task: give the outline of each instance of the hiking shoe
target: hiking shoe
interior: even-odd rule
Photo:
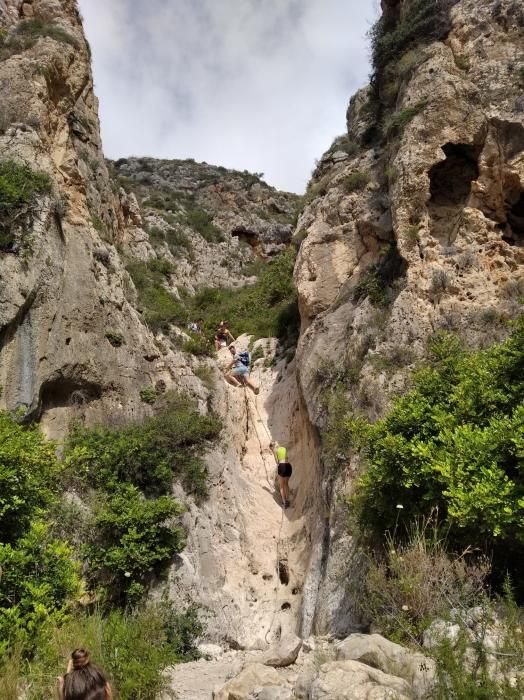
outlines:
[[[290,507],[290,502],[288,501],[284,501],[284,509],[286,509]]]

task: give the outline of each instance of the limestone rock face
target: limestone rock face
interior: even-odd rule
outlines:
[[[172,373],[127,298],[132,285],[113,245],[123,229],[123,215],[111,184],[101,149],[96,99],[94,95],[89,54],[76,4],[71,0],[62,3],[36,0],[29,4],[6,2],[0,8],[0,23],[5,36],[0,72],[1,103],[0,148],[2,160],[13,160],[48,175],[51,185],[50,191],[35,199],[23,228],[16,231],[13,245],[0,251],[0,383],[4,389],[0,404],[10,409],[22,408],[28,418],[40,418],[47,433],[60,437],[73,416],[93,421],[112,415],[115,422],[128,420],[145,412],[138,393],[148,381],[163,378],[169,387],[173,382]],[[28,18],[42,23],[42,36],[19,43]],[[125,342],[118,348],[112,347],[105,334],[120,333]]]
[[[327,418],[321,390],[341,377],[350,388],[346,396],[355,409],[373,419],[385,413],[392,393],[404,390],[412,365],[425,356],[428,339],[439,329],[457,332],[467,345],[479,347],[503,338],[508,333],[506,321],[520,313],[524,282],[524,112],[521,104],[522,80],[513,69],[522,62],[521,48],[524,38],[522,4],[507,0],[462,0],[450,3],[449,32],[442,40],[409,48],[405,56],[397,56],[396,83],[379,80],[381,107],[373,106],[371,88],[360,92],[349,103],[347,136],[337,139],[318,164],[306,196],[307,204],[298,221],[295,238],[300,247],[295,272],[303,326],[297,356],[300,390],[311,421],[321,435]],[[358,619],[352,612],[351,596],[339,585],[341,565],[347,580],[355,580],[359,569],[358,550],[342,524],[347,512],[330,494],[351,493],[356,463],[340,465],[337,479],[322,477],[329,519],[322,538],[328,543],[322,567],[317,568],[318,598],[309,615],[313,631],[343,634],[358,628]],[[392,23],[403,13],[407,4],[389,0],[382,5]],[[377,123],[389,131],[383,139],[377,133]]]

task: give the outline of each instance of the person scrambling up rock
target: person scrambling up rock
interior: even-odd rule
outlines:
[[[231,362],[226,369],[226,378],[228,382],[234,386],[238,386],[247,385],[257,396],[260,390],[252,383],[249,378],[250,373],[251,357],[250,353],[247,351],[236,352],[236,347],[230,344],[229,350],[233,358]]]
[[[287,449],[276,442],[269,444],[273,451],[277,464],[277,472],[279,483],[279,485],[283,506],[286,510],[290,505],[290,500],[289,479],[292,474],[292,466],[289,462],[287,456]]]
[[[215,347],[217,351],[224,347],[227,347],[230,342],[234,342],[235,339],[229,330],[227,322],[223,320],[220,323],[216,331],[214,338]]]

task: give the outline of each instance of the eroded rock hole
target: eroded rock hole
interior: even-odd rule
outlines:
[[[433,166],[429,169],[430,189],[431,196],[428,206],[429,213],[431,218],[431,234],[446,245],[454,240],[458,227],[459,218],[463,208],[467,205],[471,191],[471,183],[479,176],[478,159],[482,148],[473,145],[448,143],[441,147],[447,158]]]
[[[44,412],[52,408],[72,406],[81,406],[101,397],[102,393],[102,389],[100,385],[83,379],[70,377],[58,376],[49,379],[42,385],[40,395],[40,411]]]
[[[524,192],[522,192],[514,204],[509,203],[509,207],[507,216],[509,227],[507,227],[503,236],[503,240],[514,245],[524,245]]]
[[[289,570],[287,560],[281,559],[278,563],[278,571],[280,583],[284,585],[289,585]]]
[[[284,610],[288,610],[291,608],[291,604],[288,602],[284,602],[281,606],[281,610],[286,611]]]

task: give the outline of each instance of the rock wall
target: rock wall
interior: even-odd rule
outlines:
[[[439,328],[458,333],[467,345],[482,346],[506,336],[508,320],[520,313],[524,287],[524,141],[523,64],[524,12],[521,2],[463,0],[450,4],[450,32],[440,41],[412,46],[395,60],[393,86],[390,72],[376,78],[381,103],[385,137],[377,137],[376,108],[372,106],[373,91],[370,87],[352,98],[348,112],[348,135],[336,140],[319,162],[307,195],[308,202],[298,222],[296,238],[302,241],[295,270],[303,327],[297,355],[299,386],[311,423],[322,433],[326,423],[326,405],[321,391],[338,380],[346,384],[346,397],[356,411],[373,418],[382,415],[393,392],[403,390],[412,367],[425,356],[428,340]],[[316,632],[349,631],[355,622],[340,585],[340,562],[346,575],[357,570],[354,545],[344,526],[347,514],[340,496],[351,493],[355,465],[352,461],[332,477],[324,467],[322,479],[330,514],[324,537],[324,558],[314,622]],[[383,2],[390,20],[403,15],[410,3]]]

